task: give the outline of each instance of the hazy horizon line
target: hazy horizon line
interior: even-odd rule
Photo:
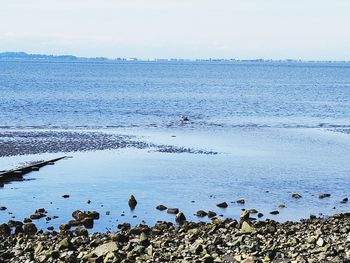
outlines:
[[[92,56],[79,56],[71,54],[58,54],[36,53],[32,53],[25,51],[0,51],[0,58],[7,58],[2,55],[8,54],[9,55],[13,55],[17,54],[18,55],[38,57],[43,56],[41,57],[54,58],[68,58],[84,60],[84,59],[89,60],[93,60],[124,61],[145,61],[143,62],[161,61],[214,61],[212,62],[219,61],[252,61],[259,62],[257,61],[266,62],[326,62],[344,62],[348,63],[350,60],[309,60],[294,58],[287,58],[289,59],[283,58],[279,59],[263,58],[255,58],[245,59],[233,58],[211,57],[206,58],[204,57],[193,58],[177,57],[156,57],[150,58],[144,59],[146,58],[132,57],[127,57],[119,56],[121,57]]]

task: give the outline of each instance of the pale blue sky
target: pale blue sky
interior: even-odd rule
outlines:
[[[337,60],[350,60],[350,0],[0,0],[0,51],[24,51],[32,53],[61,54],[71,54],[83,56],[132,57],[149,58],[161,57],[196,58],[232,58],[247,59],[251,58]]]

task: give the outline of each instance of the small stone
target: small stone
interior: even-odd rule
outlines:
[[[225,202],[224,202],[217,204],[218,207],[223,208],[227,208],[228,206],[229,205]]]
[[[286,207],[285,204],[281,204],[277,207],[281,208],[285,208]]]
[[[136,197],[135,199],[134,195],[131,195],[128,202],[130,209],[133,209],[131,210],[135,209],[135,208],[137,204]]]
[[[65,238],[59,242],[57,246],[58,251],[59,250],[63,250],[66,249],[70,247],[70,243],[68,239],[69,238]]]
[[[275,215],[279,214],[279,211],[274,210],[276,211],[271,211],[270,214]]]
[[[33,235],[38,231],[36,226],[34,225],[36,224],[31,223],[27,223],[23,225],[23,232],[28,235]]]
[[[11,228],[6,224],[1,224],[0,227],[0,235],[4,235],[7,236],[11,234]]]
[[[0,206],[0,211],[3,211],[7,210],[7,207],[3,206],[1,208]]]
[[[186,220],[186,219],[185,215],[181,212],[179,212],[176,216],[176,217],[175,219],[178,224],[183,224]]]
[[[86,228],[90,229],[93,228],[94,224],[94,222],[92,218],[86,217],[88,218],[83,218],[85,219],[81,220],[81,224]]]
[[[71,226],[68,224],[61,224],[59,227],[60,230],[63,231],[70,230]]]
[[[245,200],[244,199],[240,199],[236,201],[236,203],[244,205],[242,204],[245,204]]]
[[[292,197],[296,199],[299,199],[303,197],[299,194],[297,193],[293,193],[295,194],[292,194]]]
[[[156,209],[162,211],[166,210],[167,208],[167,207],[163,205],[160,205],[156,206]]]
[[[88,232],[87,229],[81,226],[78,226],[75,230],[76,235],[79,236],[88,236]]]
[[[257,215],[259,219],[260,218],[264,216],[262,213],[258,213]]]
[[[208,211],[208,217],[211,218],[216,216],[218,214],[212,211]]]
[[[316,243],[317,245],[321,247],[324,246],[325,242],[324,242],[323,238],[319,238]]]
[[[65,199],[71,197],[69,196],[71,195],[66,194],[62,195],[63,199],[64,197]]]
[[[207,214],[208,213],[202,210],[200,210],[196,212],[196,216],[201,217],[205,217]]]
[[[252,233],[256,231],[256,228],[249,224],[248,222],[244,221],[241,226],[241,232],[244,233]]]
[[[179,213],[179,209],[177,208],[168,208],[167,211],[167,213],[174,214],[175,214]]]
[[[345,198],[341,200],[340,203],[342,204],[346,204],[348,202],[348,198]]]
[[[140,244],[143,246],[148,246],[150,242],[149,241],[147,236],[143,231],[140,236]]]
[[[320,194],[319,197],[319,199],[322,199],[327,198],[331,196],[330,194]]]

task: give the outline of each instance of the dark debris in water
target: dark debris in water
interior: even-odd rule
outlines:
[[[144,149],[151,149],[158,152],[169,153],[180,153],[203,154],[217,154],[217,152],[197,149],[150,143],[139,140],[136,136],[129,135],[111,134],[100,132],[59,131],[2,131],[0,134],[0,157],[9,156],[46,153],[89,151],[119,149],[127,148]]]

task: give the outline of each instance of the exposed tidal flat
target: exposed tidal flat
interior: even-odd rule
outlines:
[[[22,130],[1,131],[1,144],[6,145],[6,140],[12,140],[21,155],[3,154],[0,163],[4,170],[29,162],[48,159],[65,155],[72,157],[57,162],[52,166],[42,168],[25,176],[24,181],[5,184],[1,190],[1,206],[7,208],[0,212],[1,222],[12,228],[10,237],[6,236],[6,226],[2,226],[3,236],[2,260],[7,261],[52,261],[133,262],[137,261],[180,262],[223,262],[273,260],[301,262],[305,261],[324,262],[332,259],[336,262],[345,262],[349,256],[349,202],[341,202],[350,195],[348,156],[350,152],[350,141],[347,132],[326,128],[268,128],[254,127],[236,128],[229,131],[219,128],[202,131],[181,127],[177,129],[129,129],[86,131]],[[98,213],[98,217],[84,224],[75,218],[77,211]],[[240,217],[244,211],[252,211],[244,227],[252,227],[243,231]],[[32,217],[25,225],[35,224],[35,234],[17,222]],[[174,214],[155,208],[160,205],[180,210]],[[130,210],[128,202],[130,195],[135,195],[137,206]],[[183,214],[187,223],[177,220]],[[311,220],[298,222],[311,216]],[[335,214],[342,214],[335,217],[327,217]],[[297,192],[302,198],[294,197]],[[206,215],[209,211],[215,214]]]

